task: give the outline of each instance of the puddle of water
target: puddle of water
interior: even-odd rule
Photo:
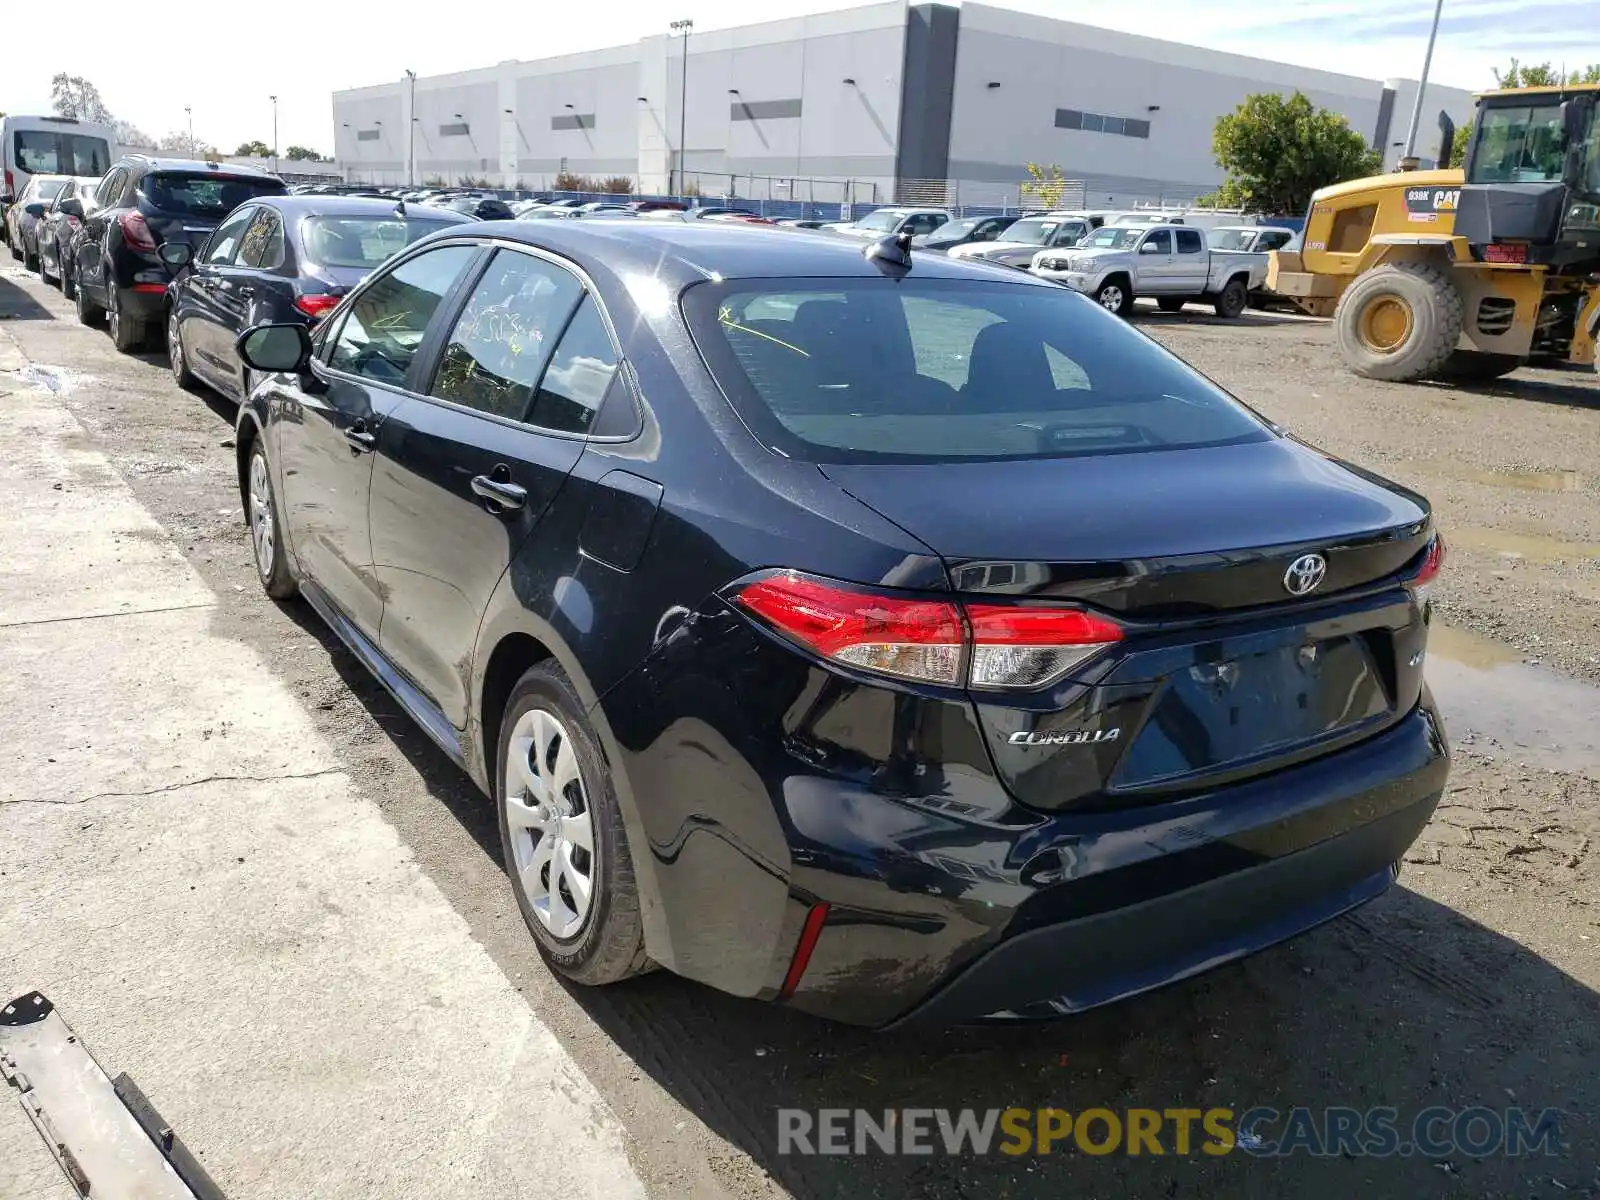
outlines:
[[[1496,529],[1469,527],[1458,527],[1446,531],[1445,540],[1453,548],[1484,550],[1509,557],[1544,563],[1600,557],[1600,544],[1573,542],[1537,535],[1518,534]]]
[[[1582,490],[1584,479],[1579,472],[1568,470],[1533,472],[1474,470],[1467,472],[1468,478],[1487,485],[1512,489],[1554,492],[1573,492]]]
[[[1541,667],[1523,663],[1517,650],[1491,639],[1437,624],[1430,628],[1426,676],[1452,738],[1461,746],[1512,760],[1600,779],[1600,687],[1577,681]]]

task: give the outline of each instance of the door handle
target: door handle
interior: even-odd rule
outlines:
[[[351,446],[354,453],[358,454],[371,451],[376,447],[378,440],[377,434],[367,429],[363,421],[358,421],[344,431],[344,437]]]
[[[472,490],[479,497],[498,507],[497,511],[515,510],[523,507],[527,498],[526,489],[508,480],[503,480],[484,475],[477,475],[471,481]]]

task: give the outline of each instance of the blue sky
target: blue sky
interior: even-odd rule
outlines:
[[[16,112],[49,112],[49,77],[59,70],[85,75],[96,83],[114,112],[156,136],[184,128],[184,105],[193,106],[195,134],[227,150],[248,139],[272,140],[270,93],[279,95],[279,145],[330,148],[332,90],[398,79],[408,66],[424,75],[614,45],[663,30],[672,17],[690,16],[700,31],[848,6],[838,0],[689,0],[600,0],[599,4],[551,0],[515,0],[505,5],[451,7],[432,0],[321,0],[310,6],[219,4],[205,0],[164,0],[159,28],[130,54],[126,0],[77,0],[73,29],[108,31],[99,37],[43,38],[12,47],[0,76],[0,109]],[[1281,0],[1277,4],[1229,0],[1139,0],[1122,6],[1082,0],[1005,0],[1005,6],[1111,28],[1373,78],[1418,75],[1434,0]],[[1492,69],[1511,57],[1572,67],[1600,60],[1600,0],[1446,0],[1432,77],[1439,82],[1468,89],[1492,86]]]

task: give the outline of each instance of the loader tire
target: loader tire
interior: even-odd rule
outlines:
[[[1438,375],[1458,346],[1464,322],[1464,305],[1448,271],[1432,265],[1407,263],[1380,266],[1360,275],[1343,293],[1334,312],[1334,325],[1340,350],[1350,370],[1362,377],[1395,382],[1410,382]]]

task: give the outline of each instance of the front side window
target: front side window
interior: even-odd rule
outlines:
[[[1165,229],[1151,231],[1141,247],[1141,252],[1159,255],[1165,255],[1173,252],[1171,231]]]
[[[509,420],[525,420],[534,404],[535,390],[555,344],[582,292],[582,285],[572,273],[531,255],[505,250],[498,252],[465,304],[442,356],[429,394]]]
[[[395,386],[403,385],[435,311],[478,253],[475,245],[450,245],[422,252],[369,283],[349,301],[344,319],[327,360],[329,368]]]
[[[227,265],[233,262],[238,251],[240,242],[251,219],[255,212],[255,208],[247,208],[231,217],[213,232],[202,255],[202,262],[208,265]]]
[[[273,270],[283,265],[285,255],[281,216],[273,209],[264,207],[257,211],[257,215],[244,234],[239,248],[238,261],[245,266],[258,269]]]
[[[1060,226],[1061,221],[1036,218],[1030,218],[1017,221],[1008,228],[1003,239],[1008,242],[1043,246],[1049,244],[1050,239]]]
[[[1055,457],[1172,449],[1265,440],[1273,436],[1250,412],[1176,357],[1085,299],[1067,291],[984,281],[917,279],[914,273],[904,279],[746,280],[694,285],[682,299],[692,332],[722,390],[757,438],[787,456],[821,462],[938,461]]]

